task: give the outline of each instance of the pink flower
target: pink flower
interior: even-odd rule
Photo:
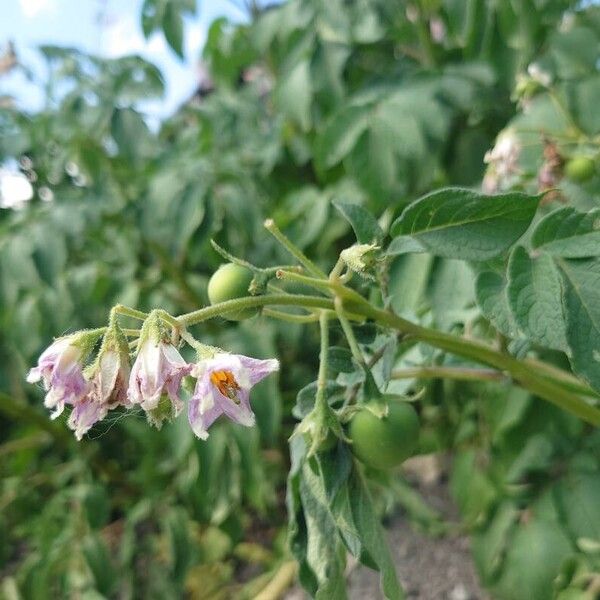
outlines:
[[[188,405],[188,418],[195,435],[202,439],[208,439],[208,429],[222,413],[240,425],[254,426],[255,417],[250,405],[249,398],[250,389],[269,374],[279,370],[279,363],[276,359],[261,360],[239,355],[220,353],[213,357],[199,362],[192,368],[192,375],[197,377],[196,387]]]
[[[41,380],[47,393],[44,402],[45,407],[53,410],[50,418],[55,419],[62,413],[66,404],[74,405],[85,397],[89,389],[89,384],[83,376],[83,363],[86,353],[82,344],[74,343],[76,339],[75,334],[57,339],[43,352],[38,361],[38,365],[30,370],[27,376],[27,381],[32,384]]]
[[[140,404],[147,414],[149,420],[159,428],[165,419],[179,414],[183,407],[183,403],[179,396],[179,390],[182,378],[189,374],[192,367],[182,357],[174,346],[163,341],[155,341],[149,336],[141,345],[130,375],[127,395],[129,400],[133,404]]]
[[[120,405],[125,406],[131,406],[127,396],[127,391],[130,374],[129,356],[126,350],[109,349],[99,355],[98,367],[92,381],[92,391],[90,395],[99,403],[106,404],[110,409]]]
[[[106,333],[96,361],[84,370],[84,364],[105,329],[83,331],[58,339],[40,356],[37,367],[32,368],[26,379],[32,383],[42,380],[47,393],[44,403],[47,408],[55,409],[50,418],[55,418],[63,412],[65,405],[74,406],[67,424],[74,431],[78,441],[98,421],[105,417],[109,410],[120,405],[128,405],[126,390],[129,373],[129,351],[126,339],[117,325],[113,325]]]
[[[122,406],[130,407],[131,405],[127,397],[127,385],[130,373],[129,358],[126,347],[120,349],[114,345],[100,351],[97,362],[94,366],[90,381],[89,390],[86,396],[75,404],[68,421],[68,425],[75,433],[76,438],[80,440],[85,433],[97,422],[103,419],[107,414],[109,410]]]
[[[103,419],[108,414],[108,405],[99,403],[88,395],[74,406],[67,422],[69,428],[74,431],[76,439],[80,441],[85,433],[97,422]]]

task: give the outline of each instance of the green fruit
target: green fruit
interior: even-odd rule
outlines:
[[[420,423],[416,412],[410,404],[396,400],[388,400],[388,415],[380,419],[365,408],[356,413],[350,422],[349,437],[352,442],[351,449],[355,456],[366,465],[379,469],[389,469],[399,465],[414,452],[418,442]]]
[[[571,180],[577,182],[583,182],[588,180],[595,174],[595,163],[593,159],[583,156],[578,156],[569,160],[566,164],[564,170],[566,176]]]
[[[253,278],[253,272],[242,266],[232,263],[228,263],[220,267],[212,276],[209,281],[208,288],[208,296],[211,304],[215,304],[226,301],[249,296],[249,287]],[[258,313],[258,307],[246,308],[230,313],[224,314],[224,318],[234,321],[242,320],[253,316]]]

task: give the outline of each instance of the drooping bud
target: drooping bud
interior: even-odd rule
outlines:
[[[190,373],[192,366],[186,362],[175,347],[168,341],[168,337],[162,329],[160,321],[157,314],[151,313],[142,328],[138,345],[137,356],[130,375],[127,395],[129,400],[133,404],[139,404],[145,411],[149,421],[155,426],[160,428],[163,422],[177,416],[183,408],[183,403],[179,395],[179,390],[182,378]]]
[[[374,244],[357,244],[345,249],[340,253],[340,257],[349,269],[360,274],[365,274],[367,270],[374,266],[377,260],[378,246]]]
[[[41,380],[47,393],[43,404],[52,411],[51,418],[55,419],[63,412],[65,405],[74,405],[83,400],[89,391],[90,385],[83,373],[84,364],[97,342],[103,330],[91,330],[89,331],[82,331],[56,339],[42,354],[38,361],[38,365],[30,370],[27,376],[27,382],[34,383]]]

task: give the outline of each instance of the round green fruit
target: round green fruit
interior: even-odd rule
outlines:
[[[579,156],[571,159],[566,163],[564,171],[566,176],[571,180],[577,182],[583,182],[589,180],[594,174],[596,169],[594,160],[588,157],[583,156]]]
[[[353,454],[363,463],[376,469],[390,469],[399,465],[412,454],[418,445],[420,423],[416,411],[409,403],[391,399],[388,403],[388,415],[380,419],[365,408],[356,413],[350,423],[348,435],[352,442],[351,447]]]
[[[228,263],[220,267],[211,277],[208,284],[208,297],[212,305],[230,300],[249,296],[249,287],[253,277],[252,271],[242,266],[232,263]],[[237,311],[228,313],[223,315],[226,319],[234,321],[242,320],[254,316],[260,310],[256,307],[241,309]]]

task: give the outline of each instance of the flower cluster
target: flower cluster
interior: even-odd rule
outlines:
[[[483,181],[482,188],[485,193],[495,193],[510,188],[516,181],[521,173],[519,167],[519,160],[522,150],[522,146],[516,134],[511,129],[507,129],[498,136],[495,146],[484,155],[484,162],[489,165]]]
[[[116,323],[112,322],[105,333],[101,330],[85,331],[59,338],[43,352],[38,361],[38,365],[30,370],[26,380],[33,383],[41,380],[46,391],[44,405],[52,410],[51,418],[57,418],[67,405],[73,407],[67,423],[78,440],[97,422],[103,419],[111,409],[121,406],[128,408],[139,406],[144,410],[150,423],[160,428],[163,422],[179,415],[185,406],[181,393],[182,379],[188,375],[196,378],[194,391],[188,402],[188,416],[191,427],[197,437],[207,439],[208,429],[221,414],[244,426],[253,426],[255,421],[249,399],[250,389],[269,374],[280,369],[276,359],[261,360],[212,349],[195,363],[187,363],[173,343],[163,333],[157,321],[149,318],[141,331],[133,364],[130,368],[129,346],[124,335]],[[103,334],[102,344],[94,362],[86,366],[87,359]]]

